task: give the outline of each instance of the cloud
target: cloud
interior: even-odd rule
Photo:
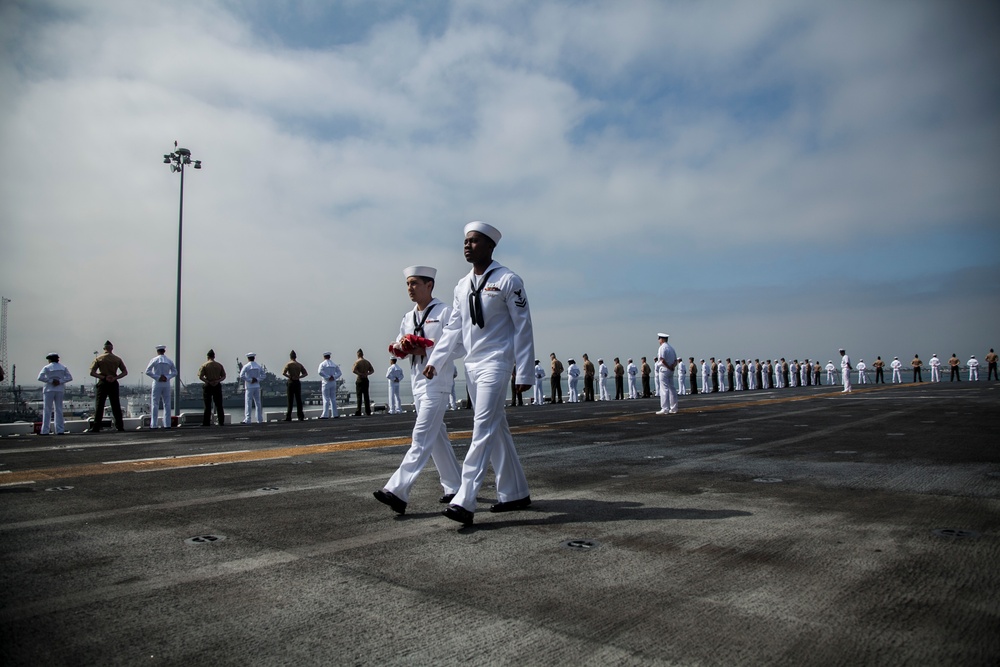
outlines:
[[[461,225],[473,218],[492,220],[506,232],[497,256],[525,277],[535,310],[540,348],[622,346],[597,354],[635,356],[652,346],[643,333],[680,320],[676,335],[724,349],[741,321],[747,348],[826,335],[816,322],[850,322],[869,310],[849,296],[904,289],[916,277],[996,270],[998,155],[995,9],[983,2],[962,13],[936,2],[914,5],[656,2],[342,3],[106,2],[5,3],[0,11],[0,81],[10,93],[0,101],[0,213],[4,221],[0,284],[11,305],[11,357],[29,364],[51,347],[77,350],[66,359],[81,367],[96,342],[112,336],[125,354],[139,358],[173,331],[179,182],[159,159],[178,139],[205,167],[185,174],[184,349],[255,348],[262,356],[281,360],[292,345],[306,355],[329,348],[345,363],[358,345],[380,347],[408,306],[397,269],[418,262],[440,267],[439,297],[468,269],[459,254]],[[953,301],[982,313],[953,335],[977,346],[998,321],[983,306],[990,298],[962,281],[953,294],[929,294],[939,312],[954,313]],[[902,307],[893,320],[919,338]],[[188,376],[201,356],[184,355]]]

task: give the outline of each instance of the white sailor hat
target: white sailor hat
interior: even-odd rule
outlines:
[[[166,348],[166,346],[161,344],[160,345],[156,345],[155,348],[158,351],[167,349]]]
[[[331,352],[324,352],[322,356],[327,357],[328,357],[332,356]]]
[[[256,354],[257,353],[252,352],[251,353],[247,353],[246,356],[248,358],[255,358]]]
[[[658,338],[665,338],[665,339],[669,337],[669,334],[661,332],[660,332],[656,334]]]
[[[436,279],[436,269],[428,266],[414,265],[415,266],[410,266],[404,269],[404,278],[414,277],[412,276],[423,277],[432,279]]]
[[[490,238],[494,244],[498,244],[502,236],[500,231],[487,223],[480,221],[473,221],[465,225],[464,229],[464,233],[466,236],[470,232],[475,231],[483,234]]]

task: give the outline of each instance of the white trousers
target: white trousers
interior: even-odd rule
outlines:
[[[534,385],[534,405],[544,405],[543,380],[542,378],[536,378]]]
[[[335,380],[330,380],[322,384],[322,394],[323,406],[321,418],[339,417],[338,413],[336,393],[337,384]]]
[[[598,400],[605,401],[610,400],[609,395],[607,389],[607,378],[600,378],[598,382],[598,386],[599,390]]]
[[[660,396],[660,400],[661,410],[667,411],[673,413],[677,411],[677,394],[674,385],[673,372],[662,365],[659,374],[660,376],[659,383],[663,390]]]
[[[629,375],[628,380],[628,397],[631,399],[636,399],[638,396],[637,380],[635,375]]]
[[[462,479],[461,470],[454,453],[442,415],[447,410],[449,393],[434,392],[430,394],[418,393],[413,396],[417,415],[411,438],[412,443],[399,466],[384,488],[407,503],[410,491],[418,476],[426,464],[429,457],[433,459],[440,476],[441,484],[445,494],[452,494],[458,492]]]
[[[40,433],[48,435],[50,431],[50,426],[52,423],[52,417],[54,412],[54,425],[56,434],[63,434],[65,429],[63,411],[64,390],[56,390],[52,391],[43,391],[43,413]]]
[[[852,390],[850,376],[850,369],[846,367],[842,369],[842,383],[844,387],[843,392],[849,392]]]
[[[686,395],[689,393],[686,384],[686,373],[682,371],[677,374],[677,393],[680,395]],[[659,386],[660,380],[658,376],[655,383]]]
[[[831,385],[835,384],[836,382],[835,375],[833,371],[827,371],[827,383]]]
[[[892,374],[892,383],[901,383],[901,369],[893,369]]]
[[[401,414],[400,383],[390,380],[388,386],[388,414]]]
[[[969,381],[978,381],[978,367],[973,368],[969,368]]]
[[[866,371],[859,371],[858,374],[858,378],[859,384],[866,384],[868,383],[867,379],[867,375]]]
[[[256,415],[258,423],[263,423],[263,413],[262,409],[260,385],[259,384],[248,384],[245,389],[245,400],[244,423],[249,424],[251,421],[251,409],[252,405],[256,405]]]
[[[578,395],[578,379],[570,378],[568,390],[569,396],[568,402],[573,403],[579,402]]]
[[[152,386],[151,395],[151,409],[150,428],[159,428],[161,423],[159,416],[159,409],[162,401],[163,411],[163,416],[162,423],[164,428],[169,428],[171,424],[171,389],[169,381],[163,382],[154,379]]]
[[[530,495],[526,478],[517,455],[509,428],[504,408],[513,368],[491,364],[485,364],[481,367],[466,365],[467,384],[474,411],[473,433],[470,447],[463,464],[461,486],[452,502],[473,513],[476,508],[476,498],[485,477],[488,465],[492,464],[496,477],[497,498],[500,503],[522,499]]]

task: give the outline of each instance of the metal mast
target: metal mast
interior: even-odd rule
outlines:
[[[12,300],[5,297],[0,297],[2,301],[2,306],[0,306],[0,366],[3,370],[4,378],[10,377],[9,373],[8,364],[7,326],[7,304]]]

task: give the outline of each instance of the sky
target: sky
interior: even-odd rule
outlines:
[[[18,384],[31,385],[51,350],[84,382],[94,353],[110,338],[136,382],[160,342],[174,355],[180,177],[162,161],[178,141],[204,168],[184,171],[181,378],[191,383],[210,346],[232,374],[247,351],[278,372],[293,348],[312,372],[326,350],[348,369],[360,346],[383,374],[387,347],[409,307],[401,269],[415,263],[439,268],[435,295],[450,304],[455,283],[470,270],[461,253],[464,223],[483,219],[503,231],[494,257],[523,277],[533,318],[536,357],[653,357],[662,330],[682,357],[835,359],[841,346],[855,358],[983,355],[1000,344],[1000,7],[994,2],[605,1],[129,0],[1,0],[0,10],[0,294],[9,299],[7,376],[16,364]]]

